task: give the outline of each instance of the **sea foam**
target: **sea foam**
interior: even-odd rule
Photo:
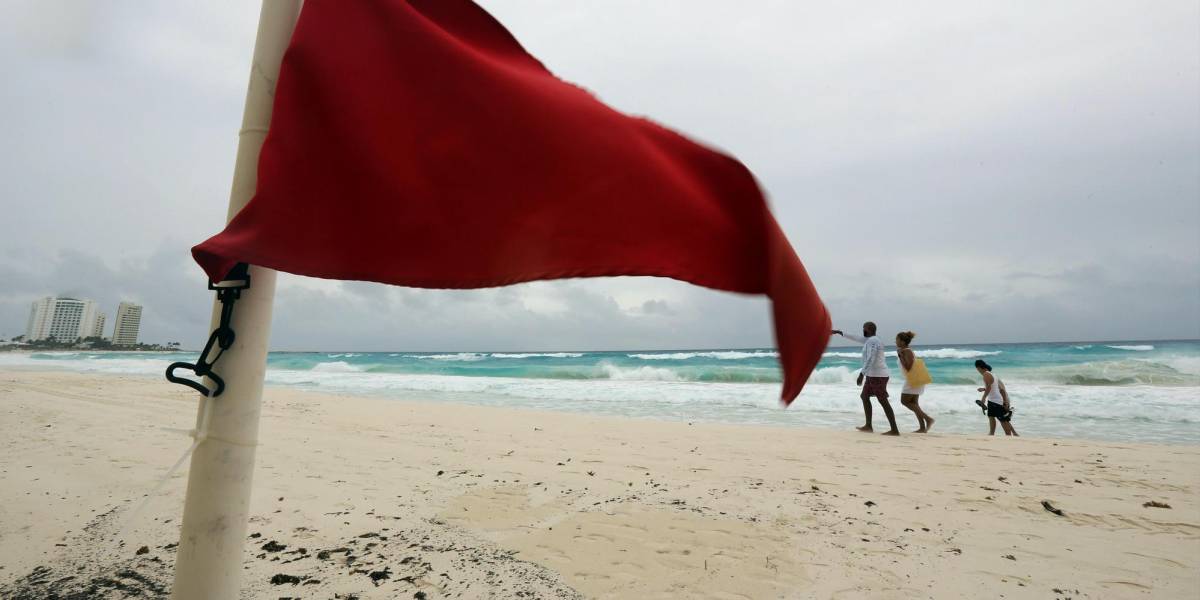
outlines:
[[[565,352],[554,352],[550,353],[491,353],[490,357],[494,358],[511,359],[540,358],[578,358],[583,356],[583,353]]]
[[[648,353],[627,354],[628,357],[643,360],[687,360],[697,358],[708,358],[720,360],[741,360],[755,358],[771,358],[778,357],[778,353],[773,351],[696,351],[694,352]]]
[[[923,358],[948,359],[971,359],[989,356],[994,356],[1002,354],[1002,351],[993,351],[969,350],[954,348],[938,348],[936,349],[914,349],[914,354]]]
[[[680,381],[681,377],[677,372],[670,369],[648,366],[628,368],[622,368],[609,363],[601,363],[600,367],[608,379],[627,381]]]
[[[408,354],[403,356],[406,358],[412,358],[422,360],[455,361],[456,362],[470,361],[471,362],[483,360],[487,358],[486,354],[471,352],[460,352],[462,353],[440,354]]]
[[[344,361],[321,362],[313,366],[311,371],[318,372],[347,373],[357,373],[365,371],[364,367],[350,364]]]
[[[775,350],[731,350],[586,352],[331,353],[272,353],[268,358],[267,383],[298,389],[438,402],[461,402],[640,417],[846,428],[862,418],[856,347],[828,351],[789,411],[778,410],[781,375]],[[974,357],[986,356],[1004,382],[1016,407],[1018,429],[1025,435],[1073,436],[1138,441],[1200,443],[1200,342],[1120,342],[1108,344],[1028,344],[915,348],[926,360],[934,380],[921,397],[921,405],[935,415],[943,432],[978,432],[987,425],[974,403],[981,378],[972,365]],[[147,376],[160,380],[167,363],[196,360],[196,353],[70,352],[0,353],[0,370],[58,370]],[[893,375],[888,385],[898,418],[912,418],[897,402],[902,382],[893,350],[885,357]],[[876,409],[877,428],[883,415]]]

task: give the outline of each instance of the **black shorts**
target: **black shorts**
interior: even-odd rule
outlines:
[[[996,418],[1003,422],[1007,422],[1011,420],[1012,414],[1012,410],[1006,410],[1003,405],[991,402],[987,402],[987,416]]]

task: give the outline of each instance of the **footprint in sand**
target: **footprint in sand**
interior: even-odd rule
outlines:
[[[1134,582],[1124,581],[1100,581],[1101,585],[1111,588],[1124,589],[1132,588],[1136,589],[1149,590],[1155,589],[1153,587]]]
[[[1167,558],[1148,555],[1132,552],[1125,552],[1126,555],[1135,556],[1166,565],[1174,567],[1187,569],[1186,565],[1177,561]]]

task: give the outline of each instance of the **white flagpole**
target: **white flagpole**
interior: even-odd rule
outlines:
[[[226,381],[226,389],[220,397],[203,399],[197,416],[197,432],[207,431],[192,455],[171,597],[175,600],[235,600],[239,595],[261,405],[262,391],[276,277],[275,271],[250,266],[251,286],[242,292],[231,317],[236,339],[213,369]],[[258,157],[270,122],[276,82],[282,57],[290,40],[301,6],[301,0],[263,0],[237,153],[227,219],[232,219],[252,197],[256,188]],[[214,301],[213,328],[219,323],[220,304]]]

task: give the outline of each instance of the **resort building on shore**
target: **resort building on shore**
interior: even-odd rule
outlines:
[[[101,312],[97,312],[94,320],[92,330],[82,337],[103,338],[104,336],[104,330],[106,323],[106,315]]]
[[[115,346],[129,346],[137,344],[142,306],[129,302],[121,302],[117,310],[111,343]]]
[[[47,297],[33,302],[26,332],[26,341],[36,341],[51,338],[64,342],[69,342],[94,335],[97,330],[102,330],[104,317],[98,310],[96,302],[85,299]],[[98,317],[101,321],[98,329],[96,322]]]

